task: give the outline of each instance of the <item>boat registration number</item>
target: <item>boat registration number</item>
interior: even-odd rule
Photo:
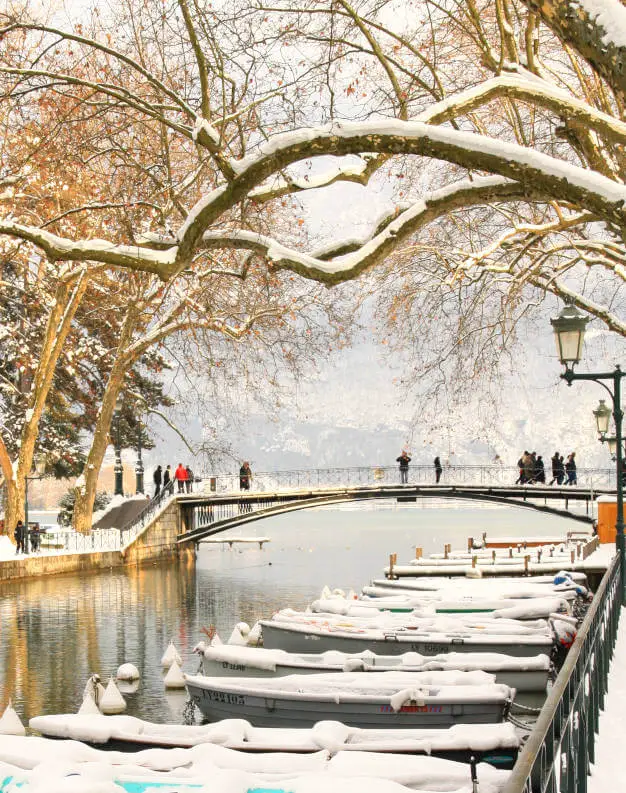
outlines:
[[[241,664],[233,664],[226,662],[222,662],[222,668],[237,671],[241,671],[242,673],[246,669],[245,665]]]
[[[434,655],[444,653],[449,651],[449,648],[445,645],[441,644],[423,643],[412,643],[409,648],[413,651],[428,655],[430,654]]]
[[[245,705],[245,698],[243,695],[235,694],[219,691],[215,691],[211,690],[209,691],[203,690],[203,696],[211,701],[234,705]]]
[[[388,713],[443,713],[442,705],[402,705],[398,711],[394,710],[391,705],[382,705],[379,712]]]

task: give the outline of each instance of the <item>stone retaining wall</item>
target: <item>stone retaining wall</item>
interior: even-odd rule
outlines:
[[[124,560],[119,551],[50,555],[30,555],[25,557],[19,556],[14,559],[0,562],[0,582],[16,579],[81,572],[89,572],[119,567],[124,564]]]
[[[0,562],[0,582],[17,579],[68,573],[87,572],[131,565],[138,565],[154,562],[183,559],[187,561],[195,559],[195,545],[191,543],[184,545],[177,545],[176,539],[181,530],[181,519],[179,506],[173,501],[144,529],[130,545],[121,551],[107,551],[70,554],[17,556],[13,559]]]
[[[155,520],[146,527],[127,548],[122,551],[124,558],[125,564],[139,564],[152,561],[164,561],[195,556],[195,548],[193,543],[181,546],[176,543],[178,535],[182,532],[181,523],[181,511],[177,503],[174,499],[156,516]]]

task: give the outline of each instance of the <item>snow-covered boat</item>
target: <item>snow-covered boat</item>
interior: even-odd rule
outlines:
[[[329,672],[377,672],[384,671],[419,672],[442,671],[483,671],[496,676],[494,682],[510,686],[518,691],[546,691],[550,669],[550,658],[545,654],[522,658],[493,653],[450,653],[433,656],[425,656],[412,652],[396,656],[392,655],[380,656],[370,652],[351,654],[333,651],[318,654],[310,653],[290,653],[280,649],[225,645],[207,646],[202,641],[195,650],[201,657],[202,673],[208,676],[240,676],[271,677]]]
[[[193,701],[208,720],[214,721],[230,717],[241,717],[260,727],[269,726],[309,727],[321,720],[340,720],[345,724],[369,729],[423,727],[447,727],[460,723],[498,723],[505,717],[516,692],[512,688],[497,684],[463,685],[443,685],[429,684],[423,673],[382,672],[369,674],[328,674],[294,675],[279,678],[211,677],[200,675],[185,675],[186,687]]]
[[[372,580],[371,585],[392,590],[398,589],[425,592],[436,592],[454,587],[466,588],[471,584],[472,591],[499,592],[517,590],[530,586],[544,585],[551,588],[555,586],[555,581],[568,577],[576,584],[586,585],[588,579],[583,571],[563,571],[563,576],[547,575],[536,575],[525,577],[514,576],[506,577],[476,579],[462,578],[407,578],[401,581],[385,578]]]
[[[131,793],[222,793],[248,793],[253,790],[280,793],[297,790],[322,790],[327,793],[408,793],[412,790],[467,793],[471,786],[470,765],[434,757],[401,755],[372,752],[339,751],[331,757],[325,749],[309,754],[240,752],[212,744],[197,745],[189,749],[149,749],[132,755],[100,750],[75,741],[60,741],[37,737],[3,736],[0,742],[0,793],[39,791],[109,791],[122,789]],[[478,784],[490,793],[501,793],[510,775],[506,770],[495,768],[487,763],[479,763],[476,768]]]
[[[261,620],[263,648],[282,649],[292,653],[303,653],[337,650],[347,653],[360,653],[366,650],[382,655],[400,655],[407,652],[415,652],[429,657],[451,652],[474,653],[501,653],[517,657],[528,657],[552,652],[553,638],[548,632],[534,633],[489,633],[484,630],[476,629],[471,631],[460,626],[455,633],[443,633],[407,628],[381,629],[329,624],[325,625],[296,622],[284,622],[276,620]]]
[[[342,751],[390,752],[404,754],[423,754],[455,760],[466,760],[473,754],[478,761],[484,759],[500,767],[511,767],[522,741],[511,722],[497,724],[461,725],[440,729],[372,730],[346,726],[340,722],[328,721],[319,722],[310,728],[253,727],[247,720],[233,719],[202,725],[156,724],[126,715],[116,716],[69,714],[36,716],[29,721],[30,728],[48,737],[70,739],[109,748],[133,751],[148,748],[187,748],[204,744],[213,744],[240,751],[257,752],[312,753],[324,750],[332,754]]]
[[[367,608],[355,610],[348,614],[325,612],[300,611],[289,608],[281,609],[273,614],[272,621],[294,624],[306,624],[314,626],[324,626],[389,630],[410,629],[416,631],[424,631],[453,634],[478,630],[482,633],[490,633],[520,635],[540,634],[549,632],[549,624],[545,618],[533,618],[531,608],[525,605],[483,614],[452,614],[394,613]],[[566,601],[555,599],[552,605],[559,606],[564,614],[569,614],[569,607]],[[526,618],[522,620],[518,618],[520,614]]]
[[[402,595],[386,597],[362,595],[358,600],[336,597],[314,600],[309,607],[313,613],[328,613],[349,616],[370,616],[376,611],[410,614],[416,617],[436,616],[438,614],[493,614],[496,618],[516,614],[515,619],[546,619],[553,613],[561,611],[568,612],[577,593],[572,591],[552,596],[521,598],[480,598],[465,596],[435,600],[422,600],[413,596]]]

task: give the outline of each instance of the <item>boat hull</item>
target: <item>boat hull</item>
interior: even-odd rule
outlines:
[[[203,658],[202,663],[202,673],[207,676],[214,677],[256,677],[271,678],[297,674],[315,674],[327,672],[343,672],[343,667],[320,663],[277,663],[273,670],[246,664]],[[546,691],[549,676],[549,669],[533,670],[503,669],[489,669],[495,676],[495,682],[514,688],[519,692]],[[416,672],[422,671],[422,667],[406,665],[376,664],[364,666],[363,673],[389,671]],[[351,668],[351,673],[356,670]]]
[[[380,655],[398,655],[408,652],[415,652],[427,656],[431,656],[451,652],[477,652],[481,653],[494,652],[519,657],[528,657],[550,652],[552,647],[552,638],[543,635],[513,636],[499,637],[491,635],[454,637],[439,635],[423,638],[397,633],[391,633],[379,638],[373,638],[365,634],[309,630],[295,630],[287,624],[269,621],[262,621],[263,648],[280,649],[294,653],[319,653],[329,650],[335,650],[347,653],[359,653],[367,650]]]
[[[268,691],[265,695],[249,692],[242,693],[238,690],[228,690],[210,683],[210,677],[203,682],[197,676],[186,676],[186,684],[188,693],[205,718],[212,722],[230,718],[242,718],[257,727],[311,727],[319,721],[340,721],[349,726],[370,729],[444,728],[459,724],[492,724],[500,722],[506,715],[509,705],[508,699],[489,699],[464,702],[438,702],[427,700],[404,704],[396,712],[389,703],[389,698],[376,701],[333,701],[329,698],[316,700],[279,696],[276,691]]]

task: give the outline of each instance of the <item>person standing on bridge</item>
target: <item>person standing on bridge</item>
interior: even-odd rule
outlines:
[[[180,462],[175,472],[174,477],[178,484],[178,493],[185,493],[185,484],[187,480],[187,472],[185,468]]]
[[[248,461],[244,461],[241,466],[239,474],[240,480],[240,490],[249,490],[252,474],[249,463]]]
[[[165,493],[169,492],[173,492],[173,487],[171,467],[170,465],[167,465],[163,478],[163,492]]]
[[[565,465],[565,470],[567,474],[567,480],[566,484],[572,486],[577,485],[577,471],[575,459],[575,453],[571,453],[568,457],[567,461]]]
[[[161,490],[162,478],[162,467],[159,463],[153,474],[153,481],[155,486],[154,497],[156,499],[159,495]]]
[[[552,485],[558,481],[559,467],[560,469],[559,462],[560,460],[558,451],[557,450],[551,459],[552,478],[549,484]]]
[[[401,484],[408,484],[408,476],[409,464],[411,459],[406,450],[402,450],[401,455],[395,461],[399,463],[400,477]]]
[[[439,483],[443,469],[440,460],[441,459],[437,456],[434,460],[435,475],[436,479],[436,483]]]

